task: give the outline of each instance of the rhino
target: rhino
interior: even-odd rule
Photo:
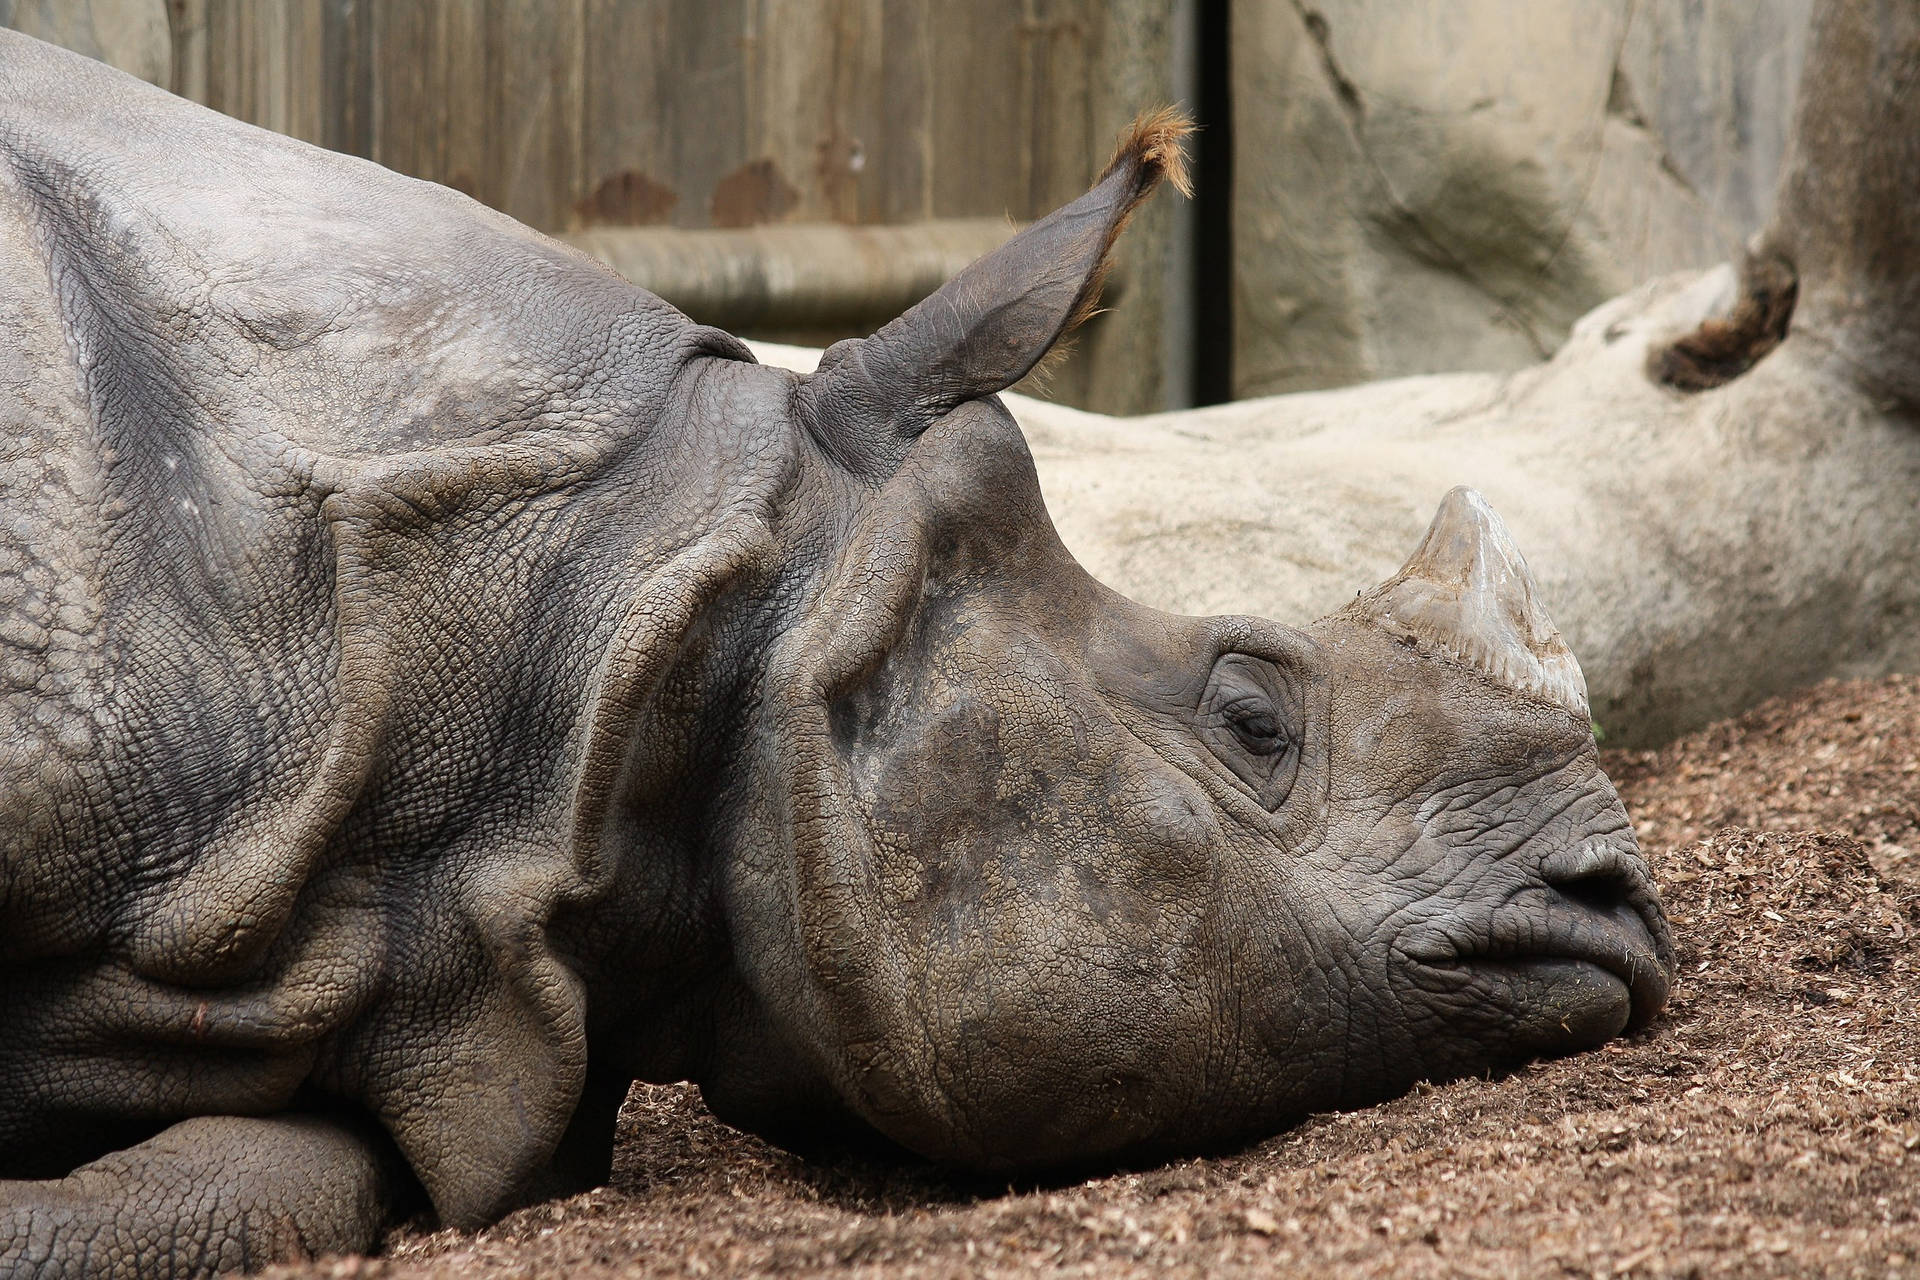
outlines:
[[[0,32],[0,638],[5,675],[0,772],[0,1273],[191,1276],[371,1245],[386,1222],[419,1206],[461,1228],[607,1177],[616,1112],[632,1081],[695,1081],[717,1116],[798,1148],[863,1138],[961,1168],[1012,1176],[1216,1148],[1443,1078],[1599,1045],[1663,1007],[1673,956],[1659,898],[1595,749],[1582,678],[1501,521],[1471,490],[1452,490],[1403,570],[1310,626],[1156,613],[1093,581],[1054,534],[1023,436],[999,400],[1093,305],[1115,236],[1163,178],[1184,186],[1178,117],[1143,116],[1097,183],[869,337],[836,345],[808,377],[757,364],[744,344],[462,195],[237,123],[71,54]]]

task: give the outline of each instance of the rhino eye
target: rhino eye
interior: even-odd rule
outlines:
[[[1270,811],[1285,802],[1299,765],[1298,747],[1305,731],[1302,696],[1294,676],[1275,663],[1245,654],[1226,654],[1216,662],[1198,710],[1197,727],[1201,738],[1217,758],[1249,787]]]
[[[1269,702],[1263,698],[1245,698],[1223,709],[1223,713],[1233,732],[1247,749],[1258,755],[1271,755],[1287,749],[1291,744],[1278,721],[1277,714]]]

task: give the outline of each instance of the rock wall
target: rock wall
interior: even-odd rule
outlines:
[[[1721,262],[1765,219],[1784,152],[1813,0],[1427,0],[1235,0],[1231,13],[1234,153],[1234,394],[1243,397],[1447,370],[1515,370],[1555,353],[1579,315],[1654,275]]]

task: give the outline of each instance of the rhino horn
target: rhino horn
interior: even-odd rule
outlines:
[[[1421,649],[1470,666],[1501,685],[1564,710],[1585,722],[1590,716],[1585,680],[1578,664],[1539,600],[1536,583],[1504,523],[1479,493],[1463,486],[1448,491],[1419,546],[1396,574],[1349,605],[1344,613],[1363,618]]]
[[[994,251],[967,266],[939,289],[869,337],[838,342],[825,353],[816,372],[801,384],[796,404],[801,419],[828,454],[856,473],[884,476],[897,466],[914,438],[963,402],[1001,392],[1031,371],[1065,333],[1096,312],[1112,246],[1135,208],[1165,179],[1190,195],[1181,142],[1194,126],[1174,109],[1141,115],[1125,134],[1111,164],[1087,193],[1035,223]]]

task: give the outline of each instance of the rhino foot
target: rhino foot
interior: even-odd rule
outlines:
[[[178,1123],[145,1143],[107,1155],[55,1181],[0,1181],[0,1275],[44,1280],[107,1277],[200,1277],[222,1272],[258,1270],[275,1262],[368,1249],[387,1219],[393,1184],[393,1157],[378,1134],[317,1116],[271,1118],[201,1117]]]

